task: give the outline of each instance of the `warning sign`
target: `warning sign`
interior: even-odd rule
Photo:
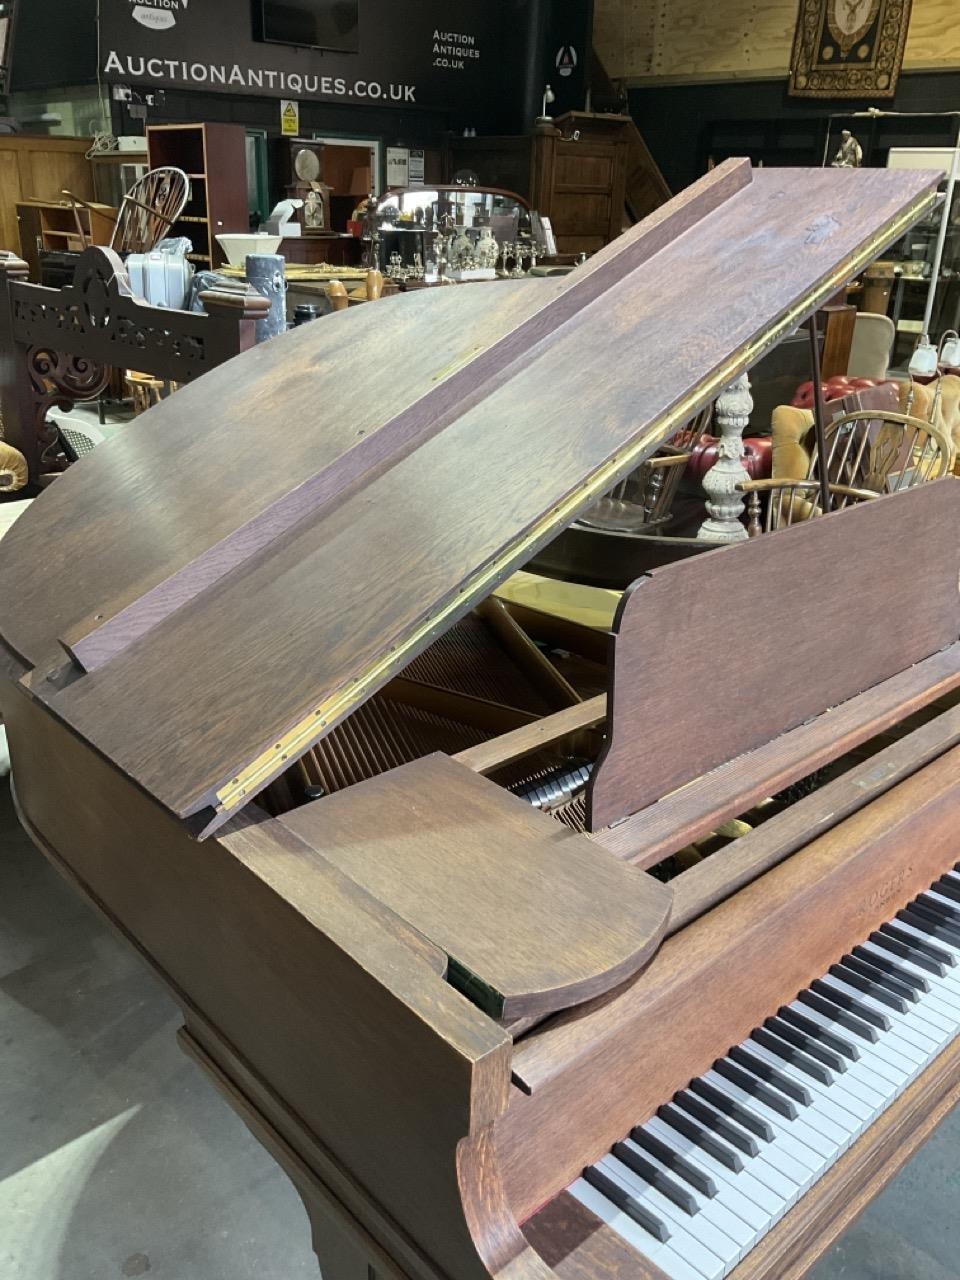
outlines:
[[[299,104],[293,100],[281,100],[280,104],[281,110],[281,131],[283,136],[297,136],[299,132]]]

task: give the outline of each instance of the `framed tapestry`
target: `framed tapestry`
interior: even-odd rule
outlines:
[[[789,91],[792,95],[822,98],[888,98],[893,97],[901,67],[909,23],[912,0],[801,0],[791,59]]]

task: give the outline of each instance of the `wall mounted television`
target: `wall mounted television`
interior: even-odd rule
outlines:
[[[260,0],[260,36],[263,41],[305,47],[344,52],[359,52],[359,0]]]

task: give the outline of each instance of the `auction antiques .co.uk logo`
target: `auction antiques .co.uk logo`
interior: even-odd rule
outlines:
[[[190,0],[130,0],[132,17],[143,26],[155,30],[165,30],[175,25],[178,13],[187,10]]]

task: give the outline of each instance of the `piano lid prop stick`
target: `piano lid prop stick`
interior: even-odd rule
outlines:
[[[815,313],[810,319],[808,326],[814,396],[814,414],[821,511],[825,514],[829,513],[831,506],[825,434],[825,419],[826,415],[821,378],[821,368],[819,338]]]

